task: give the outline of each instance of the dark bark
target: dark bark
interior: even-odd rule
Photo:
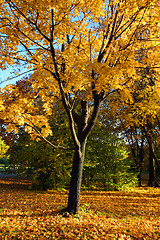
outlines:
[[[138,182],[138,187],[142,187],[142,177],[141,173],[143,172],[139,172],[138,176],[137,174]]]
[[[88,103],[85,101],[81,101],[81,115],[76,114],[74,113],[68,112],[71,130],[73,133],[75,141],[75,153],[74,153],[72,169],[70,186],[69,191],[67,210],[69,213],[76,214],[79,210],[80,212],[80,192],[82,180],[83,164],[85,156],[85,151],[87,139],[88,136],[95,124],[98,114],[99,107],[101,102],[97,95],[94,103],[94,107],[90,120],[88,120],[89,118]],[[75,132],[74,123],[76,123],[78,129],[77,133]]]
[[[137,175],[138,179],[138,186],[141,187],[142,185],[142,172],[143,168],[144,156],[144,151],[143,147],[140,147],[139,150],[139,160],[138,173],[138,177]]]
[[[159,185],[156,178],[156,172],[155,161],[153,152],[153,148],[151,144],[149,146],[149,178],[148,183],[147,185],[152,187],[155,186],[153,187],[158,187]]]
[[[149,121],[148,119],[147,124],[147,128],[144,127],[144,130],[145,134],[149,147],[149,175],[148,186],[156,187],[160,186],[159,185],[156,178],[156,162],[157,160],[156,155],[154,151],[153,136],[152,129],[152,125]],[[160,162],[157,162],[157,166],[159,167],[158,163]]]
[[[142,174],[144,159],[144,149],[143,142],[144,144],[144,140],[142,137],[141,146],[139,148],[139,167],[138,182],[138,186],[141,187],[142,185]]]
[[[128,143],[129,143],[133,158],[135,162],[136,167],[138,174],[137,173],[138,182],[138,186],[141,187],[142,185],[142,174],[144,159],[144,136],[143,129],[139,129],[139,133],[137,133],[137,128],[135,127],[134,129],[130,129],[131,136],[129,139],[128,136],[127,131],[125,131],[126,136],[128,139]],[[136,137],[139,136],[139,139]],[[141,135],[140,135],[139,134],[140,134],[141,132]]]
[[[81,143],[80,151],[76,149],[74,154],[73,161],[72,169],[70,186],[69,191],[68,202],[67,211],[70,213],[74,214],[80,211],[80,192],[82,179],[83,165],[85,154],[86,141],[87,139]]]
[[[145,132],[147,140],[149,147],[152,152],[153,157],[155,161],[155,163],[157,167],[159,174],[160,172],[160,164],[155,152],[152,138],[150,136],[147,132],[147,130],[145,130]]]

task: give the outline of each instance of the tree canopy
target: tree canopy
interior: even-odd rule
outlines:
[[[105,91],[104,97],[115,89],[123,89],[123,94],[125,98],[129,98],[129,90],[125,88],[126,83],[137,78],[136,68],[141,68],[149,64],[152,69],[158,66],[159,58],[158,50],[159,46],[159,29],[158,25],[159,13],[159,8],[158,1],[81,1],[26,1],[17,1],[3,0],[0,4],[0,11],[1,15],[0,22],[1,68],[6,69],[9,65],[15,67],[14,74],[21,74],[20,69],[25,68],[30,73],[29,80],[27,78],[24,88],[26,93],[20,93],[18,86],[7,85],[4,97],[4,103],[7,107],[4,112],[3,117],[12,123],[13,117],[16,124],[23,125],[25,121],[30,125],[38,125],[42,128],[42,132],[45,136],[51,133],[46,121],[45,115],[51,114],[51,107],[56,98],[62,95],[66,102],[67,107],[71,109],[75,106],[75,102],[79,97],[91,100],[91,96],[93,89],[99,92]],[[44,102],[43,106],[44,110],[40,119],[35,112],[35,97],[40,96]],[[134,54],[142,48],[147,50],[149,56],[138,62]],[[27,89],[28,82],[32,82],[32,89],[34,96]],[[12,130],[15,126],[8,125],[8,130]],[[32,131],[30,127],[26,128],[28,131]],[[3,104],[2,100],[1,109]]]

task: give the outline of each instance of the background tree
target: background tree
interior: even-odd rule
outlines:
[[[151,121],[147,119],[147,123],[146,126],[143,127],[147,141],[149,150],[149,175],[148,186],[152,186],[156,187],[159,186],[158,181],[157,183],[156,170],[156,166],[159,173],[160,173],[160,163],[157,157],[155,150],[155,136],[156,136],[154,132],[155,132]]]
[[[14,142],[15,136],[14,132],[11,133],[7,132],[6,128],[7,130],[7,124],[5,124],[5,123],[1,118],[0,120],[0,135],[6,144],[11,147],[12,146]]]
[[[52,146],[57,147],[46,139],[47,135],[51,134],[51,129],[48,122],[48,116],[52,113],[51,109],[54,103],[57,98],[61,99],[63,106],[68,118],[73,144],[74,154],[67,210],[69,212],[75,213],[79,210],[80,202],[80,190],[82,178],[82,172],[85,155],[85,149],[88,136],[95,124],[99,109],[103,100],[116,90],[121,89],[124,98],[129,99],[129,90],[137,76],[135,68],[142,64],[134,60],[134,52],[142,46],[153,44],[153,48],[157,50],[157,41],[151,42],[150,37],[157,36],[159,29],[157,25],[157,20],[159,16],[157,9],[159,5],[158,1],[110,1],[97,0],[83,1],[43,1],[38,2],[33,0],[27,1],[2,0],[0,3],[0,10],[1,16],[0,20],[1,48],[1,68],[4,69],[9,65],[21,66],[27,68],[31,72],[30,79],[25,80],[25,85],[21,84],[24,94],[20,91],[20,86],[9,86],[2,92],[0,97],[3,104],[1,108],[1,117],[9,123],[7,131],[16,131],[16,125],[26,125],[25,129],[35,137],[38,135]],[[139,41],[136,34],[140,27],[149,23],[150,30],[147,41]],[[41,97],[43,104],[43,111],[37,112],[35,103],[37,98]],[[158,62],[157,51],[154,51],[154,58],[152,62],[152,66],[156,66]],[[28,86],[31,86],[33,92],[28,91]]]
[[[71,164],[70,160],[71,156],[71,152],[67,151],[63,151],[58,148],[56,149],[51,146],[47,144],[42,140],[37,141],[36,139],[32,140],[30,135],[24,130],[26,126],[19,128],[19,132],[15,138],[13,146],[9,150],[11,164],[15,166],[15,172],[34,180],[32,188],[38,188],[44,190],[55,188],[67,188],[69,184],[70,173],[71,169]],[[69,130],[69,126],[67,126],[66,118],[63,111],[60,112],[55,119],[50,118],[49,122],[52,130],[54,132],[54,136],[48,136],[47,140],[56,143],[60,142],[68,146],[71,145]],[[57,113],[61,108],[61,104],[58,102],[54,104],[54,108],[52,111]],[[40,99],[39,101],[40,110],[41,108]]]
[[[86,150],[87,155],[86,160],[84,166],[84,171],[83,184],[89,188],[99,188],[104,189],[115,190],[126,187],[133,186],[138,182],[136,177],[137,173],[134,161],[128,158],[128,154],[129,154],[126,143],[119,137],[116,134],[114,130],[110,131],[108,130],[108,126],[103,125],[102,123],[98,123],[95,127],[90,136],[88,140],[88,146]]]
[[[47,145],[41,140],[37,142],[36,140],[30,140],[30,137],[28,133],[24,132],[21,128],[18,135],[18,138],[13,146],[9,152],[10,154],[10,158],[11,166],[15,168],[14,172],[19,174],[30,179],[34,180],[32,184],[32,189],[39,189],[44,190],[51,189],[64,188],[68,188],[69,184],[70,175],[71,167],[71,161],[70,163],[71,154],[66,152],[62,152],[62,150],[54,150],[51,146]]]
[[[121,132],[127,144],[129,145],[132,157],[133,157],[136,167],[138,175],[137,174],[138,180],[138,184],[141,188],[142,184],[142,174],[144,163],[146,153],[145,149],[146,143],[146,139],[144,135],[143,129],[139,128],[134,125],[127,128],[121,126]]]
[[[3,141],[1,137],[0,138],[0,158],[2,158],[6,156],[7,151],[9,147],[10,146],[6,145],[4,141]]]
[[[150,69],[148,66],[147,68],[139,69],[137,71],[140,77],[135,83],[132,89],[132,101],[128,102],[124,100],[123,105],[120,105],[119,97],[120,91],[115,97],[115,103],[114,108],[119,109],[117,119],[121,119],[120,127],[123,131],[124,135],[126,138],[129,144],[139,172],[139,185],[141,185],[141,181],[140,177],[142,172],[142,168],[144,160],[144,146],[148,145],[149,174],[149,179],[148,186],[158,186],[156,178],[156,164],[158,171],[160,170],[159,163],[155,150],[155,139],[159,139],[157,116],[160,110],[159,93],[159,86],[158,75],[157,71]]]
[[[6,170],[9,166],[9,157],[7,153],[7,151],[9,147],[2,139],[2,137],[0,137],[0,166],[1,164],[0,168],[0,172],[1,170],[2,172]]]

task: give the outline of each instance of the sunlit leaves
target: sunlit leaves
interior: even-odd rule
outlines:
[[[28,119],[34,124],[42,127],[46,121],[46,130],[42,129],[45,137],[50,133],[49,125],[47,125],[47,115],[51,114],[51,104],[53,104],[56,98],[60,98],[60,92],[58,81],[63,83],[65,95],[76,97],[84,97],[91,100],[92,82],[98,92],[105,91],[107,94],[113,90],[119,89],[122,90],[122,98],[131,101],[130,88],[123,87],[130,82],[134,82],[138,75],[134,68],[141,67],[145,64],[150,64],[151,67],[158,67],[159,61],[158,51],[159,47],[159,30],[157,24],[159,17],[159,6],[158,1],[138,1],[134,0],[124,1],[104,1],[100,0],[80,1],[42,1],[38,2],[33,0],[27,1],[11,1],[5,0],[1,2],[0,11],[1,15],[0,22],[0,56],[1,60],[0,67],[4,70],[7,66],[24,67],[33,70],[29,76],[32,90],[25,94],[20,93],[21,90],[16,86],[6,88],[1,101],[4,103],[2,107],[2,116],[6,121],[14,123],[13,128],[18,124],[23,125],[25,121],[30,126]],[[35,117],[37,111],[33,98],[38,96],[42,99],[44,111],[41,118]],[[138,62],[135,57],[136,52],[142,48],[148,49],[148,57],[143,59],[143,63]],[[14,73],[17,74],[16,68]]]
[[[9,147],[9,146],[6,145],[4,141],[3,141],[1,137],[0,138],[0,158],[6,157],[5,156],[7,151]]]

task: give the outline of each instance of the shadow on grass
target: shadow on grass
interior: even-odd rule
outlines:
[[[2,178],[4,177],[0,178],[0,188],[3,189],[8,190],[6,189],[11,190],[30,190],[32,182],[23,178],[13,177],[12,178],[6,177]]]

